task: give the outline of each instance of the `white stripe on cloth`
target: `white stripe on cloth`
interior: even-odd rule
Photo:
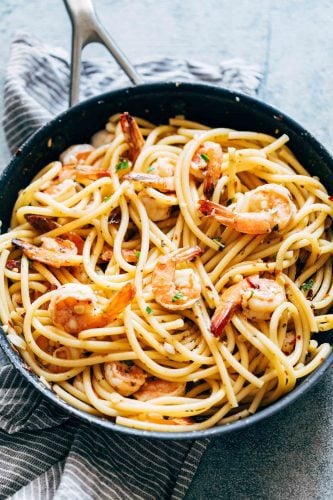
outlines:
[[[128,499],[147,500],[164,499],[181,500],[185,495],[209,440],[191,442],[159,441],[140,440],[93,427],[69,416],[43,399],[12,367],[5,356],[0,353],[0,492],[0,499],[11,497],[16,500],[31,499],[55,500]],[[12,153],[37,128],[67,107],[69,78],[69,63],[67,54],[61,49],[48,47],[29,35],[21,34],[13,42],[5,86],[5,110],[3,123],[8,144]],[[227,61],[215,66],[176,59],[167,58],[162,60],[145,61],[135,65],[146,81],[170,80],[207,82],[241,91],[253,95],[259,85],[260,75],[256,69],[238,61]],[[128,81],[113,61],[82,61],[81,94],[83,99],[112,89],[128,85]]]

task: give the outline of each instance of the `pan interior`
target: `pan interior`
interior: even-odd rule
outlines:
[[[206,85],[178,83],[164,83],[142,85],[137,87],[115,91],[90,99],[67,111],[43,127],[17,151],[13,159],[0,177],[0,218],[2,222],[2,233],[8,227],[13,206],[19,190],[24,188],[38,171],[48,163],[57,159],[60,153],[72,144],[88,142],[93,134],[103,128],[109,117],[116,113],[126,111],[159,124],[167,123],[168,118],[183,114],[187,119],[197,121],[213,127],[223,127],[262,132],[278,137],[285,132],[290,138],[289,146],[298,159],[311,174],[319,177],[330,193],[333,193],[333,160],[324,148],[302,127],[276,109],[244,95]],[[333,360],[332,354],[321,367],[303,381],[289,394],[271,406],[244,420],[222,427],[210,429],[196,433],[172,433],[146,432],[120,427],[104,419],[98,419],[73,408],[65,402],[61,401],[48,389],[40,381],[35,375],[30,373],[22,363],[21,358],[10,348],[3,331],[0,337],[0,343],[7,355],[24,376],[48,398],[67,410],[85,420],[118,431],[143,437],[166,439],[190,439],[220,434],[242,428],[276,412],[298,397],[315,383]],[[332,332],[325,335],[325,341],[333,342]]]

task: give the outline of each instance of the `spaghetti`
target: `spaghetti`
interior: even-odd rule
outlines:
[[[298,380],[316,369],[331,351],[331,345],[313,340],[312,334],[333,328],[333,315],[328,313],[333,301],[332,257],[333,243],[330,224],[333,213],[333,203],[319,179],[311,177],[286,146],[288,136],[277,138],[261,133],[209,127],[178,117],[170,120],[168,125],[157,126],[124,113],[111,117],[104,130],[93,136],[92,143],[74,146],[65,151],[57,161],[47,165],[19,195],[13,211],[10,231],[0,236],[0,317],[9,340],[32,370],[61,398],[80,410],[113,419],[120,425],[155,431],[194,431],[232,422],[248,416],[292,390]]]

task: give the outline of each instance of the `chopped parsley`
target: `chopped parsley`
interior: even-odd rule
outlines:
[[[251,290],[249,299],[251,299],[252,298],[254,294],[254,290]]]
[[[204,154],[200,154],[200,156],[205,162],[209,162],[209,158],[208,155],[207,155],[203,153]]]
[[[149,314],[152,314],[152,310],[151,307],[147,306],[146,308],[146,312]]]
[[[314,279],[310,278],[302,284],[300,288],[301,290],[306,292],[311,290],[314,284]]]
[[[153,172],[155,169],[155,167],[151,165],[149,168],[148,166],[147,173]]]
[[[222,241],[221,237],[216,237],[212,239],[214,240],[213,241],[218,244],[221,250],[225,248],[225,244]]]
[[[172,302],[175,302],[179,300],[184,298],[185,297],[183,293],[179,291],[178,290],[172,298]]]
[[[134,364],[135,363],[131,360],[124,360],[123,363],[124,363],[128,366],[133,366]]]
[[[103,202],[106,202],[110,200],[111,198],[111,194],[110,196],[106,196],[103,198]]]
[[[279,225],[277,224],[271,229],[274,231],[278,231],[279,229]]]
[[[135,249],[134,254],[137,260],[139,260],[141,253],[141,252],[136,250]]]
[[[129,168],[129,162],[130,161],[121,159],[121,160],[117,163],[115,168],[117,172],[121,170],[125,170],[125,169]]]

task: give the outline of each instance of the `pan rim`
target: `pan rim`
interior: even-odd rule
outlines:
[[[221,426],[217,426],[200,431],[170,432],[146,431],[122,426],[104,418],[91,415],[75,408],[59,398],[52,390],[47,388],[36,374],[30,372],[20,355],[13,348],[9,342],[3,330],[0,326],[0,345],[11,362],[24,377],[31,384],[47,399],[70,415],[95,426],[135,437],[147,439],[176,440],[190,440],[214,437],[244,429],[258,422],[275,414],[303,395],[319,381],[333,362],[333,353],[313,372],[304,379],[289,393],[269,406],[246,418]],[[1,182],[12,175],[22,158],[29,155],[34,144],[38,144],[45,137],[49,135],[49,130],[64,120],[70,119],[71,115],[93,105],[102,104],[104,100],[115,99],[121,95],[130,95],[135,92],[139,96],[141,92],[170,90],[192,92],[201,95],[204,91],[238,101],[244,101],[259,111],[277,120],[277,124],[282,121],[303,138],[333,171],[333,158],[324,146],[309,132],[297,122],[278,109],[256,98],[237,91],[222,88],[212,85],[198,83],[176,82],[158,82],[154,83],[146,83],[133,87],[129,87],[115,90],[92,97],[63,112],[42,126],[25,141],[0,175],[0,191],[1,189]]]

